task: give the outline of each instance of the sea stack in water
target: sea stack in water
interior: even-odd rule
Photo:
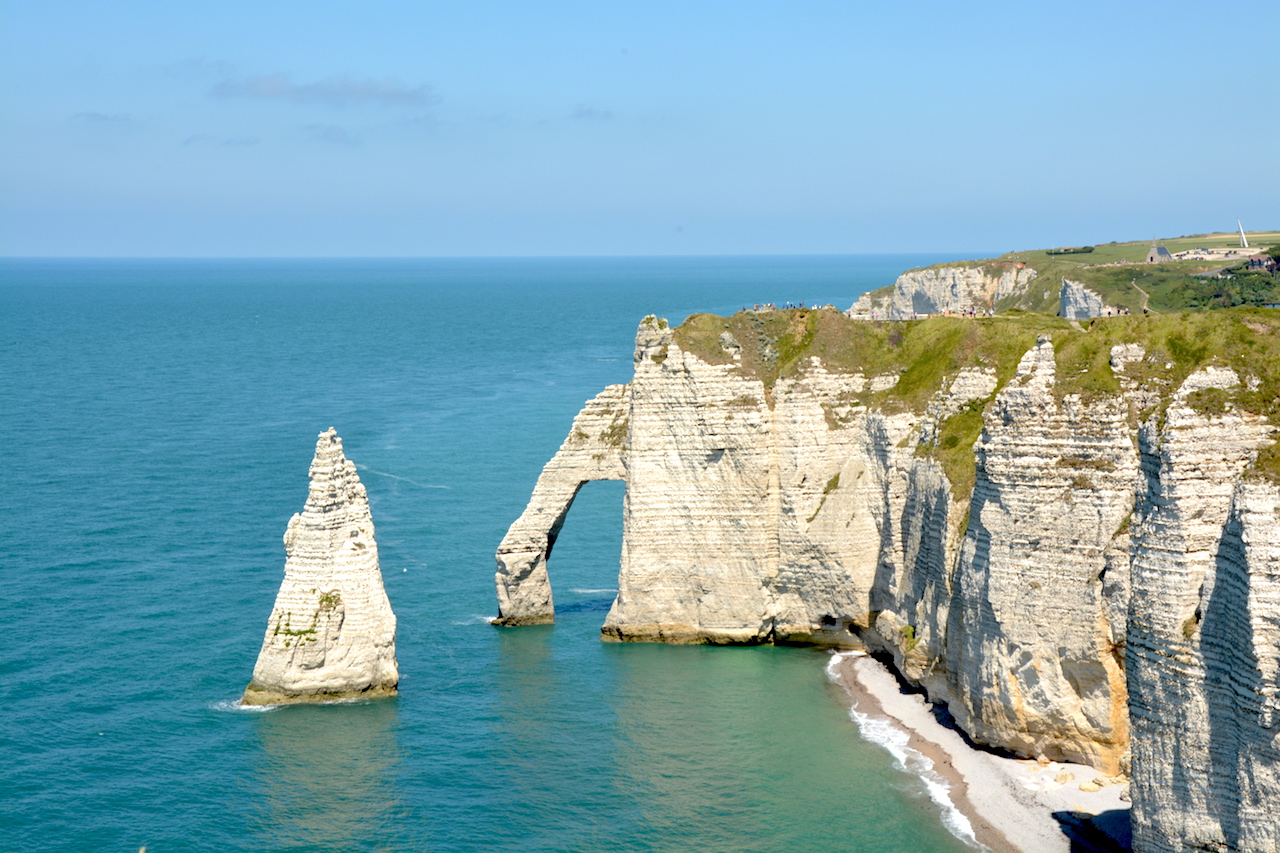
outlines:
[[[310,487],[305,509],[290,520],[284,539],[286,552],[285,577],[278,594],[252,678],[241,703],[259,705],[391,696],[397,693],[398,671],[395,653],[396,621],[383,587],[367,495],[354,466],[344,455],[342,441],[332,428],[319,436],[310,472]]]

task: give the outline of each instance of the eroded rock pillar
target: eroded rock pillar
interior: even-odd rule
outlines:
[[[242,704],[259,705],[396,695],[399,672],[395,654],[396,621],[383,586],[367,495],[354,466],[344,455],[342,441],[332,428],[319,436],[311,468],[309,493],[303,512],[291,518],[284,539],[286,553],[285,576],[278,593],[252,679],[243,696]]]

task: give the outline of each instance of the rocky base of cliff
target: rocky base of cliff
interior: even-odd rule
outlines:
[[[286,704],[324,704],[388,698],[398,695],[398,683],[374,685],[361,690],[305,693],[286,693],[271,687],[250,682],[239,704],[246,706],[270,706]]]
[[[981,845],[991,853],[1066,853],[1079,850],[1094,853],[1127,853],[1130,844],[1128,791],[1125,778],[1103,775],[1085,765],[1020,759],[975,747],[946,715],[921,695],[906,688],[880,660],[855,654],[837,656],[828,667],[828,676],[847,691],[857,721],[881,735],[888,726],[900,747],[907,749],[909,765],[922,774],[935,774],[940,785],[934,792],[944,809],[956,810],[947,822],[958,836]]]
[[[489,619],[490,624],[499,627],[521,627],[554,624],[555,619],[553,613],[542,613],[533,615],[525,615],[499,616]]]

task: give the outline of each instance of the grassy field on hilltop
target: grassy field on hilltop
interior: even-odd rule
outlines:
[[[1018,307],[1030,310],[1056,312],[1059,281],[1064,278],[1080,281],[1103,297],[1107,304],[1137,312],[1146,307],[1156,311],[1169,311],[1189,307],[1208,307],[1223,286],[1204,275],[1242,264],[1245,256],[1265,248],[1280,246],[1280,232],[1246,232],[1251,246],[1237,259],[1203,261],[1179,260],[1156,264],[1144,263],[1153,242],[1148,240],[1098,245],[1090,254],[1050,255],[1043,250],[1013,252],[995,259],[999,262],[1023,262],[1035,269],[1046,286],[1038,289],[1034,285],[1026,295],[1009,299],[1005,307]],[[1223,232],[1157,240],[1154,244],[1163,246],[1172,254],[1196,248],[1230,249],[1239,247],[1239,234]],[[1234,304],[1243,304],[1250,300],[1240,300]],[[1044,295],[1045,290],[1051,291],[1048,299]]]
[[[961,266],[983,268],[996,277],[1013,265],[1024,264],[1037,272],[1037,278],[1024,293],[1005,298],[995,306],[999,310],[1017,309],[1056,314],[1062,278],[1079,281],[1101,296],[1108,305],[1140,313],[1144,307],[1160,312],[1201,307],[1215,308],[1280,301],[1280,281],[1273,276],[1244,274],[1233,269],[1243,266],[1245,256],[1266,249],[1280,252],[1280,231],[1246,232],[1251,246],[1238,258],[1206,261],[1180,260],[1157,264],[1143,263],[1153,243],[1149,240],[1100,244],[1087,253],[1049,255],[1049,249],[1014,251],[994,258],[938,264],[924,269]],[[1155,240],[1172,254],[1196,248],[1227,249],[1239,247],[1239,235],[1233,231]],[[872,292],[879,296],[893,292],[891,286]],[[1225,270],[1228,278],[1213,278],[1213,274]]]

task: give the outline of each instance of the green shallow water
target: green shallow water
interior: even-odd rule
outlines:
[[[16,850],[475,850],[960,850],[921,784],[881,747],[862,740],[840,694],[825,678],[826,653],[806,649],[674,647],[602,644],[597,634],[617,584],[622,484],[590,483],[574,505],[551,566],[559,619],[554,627],[498,630],[483,621],[494,612],[493,552],[583,402],[607,383],[628,381],[634,326],[651,311],[677,322],[693,310],[729,312],[758,300],[850,303],[858,293],[942,256],[856,258],[430,261],[0,262],[0,432],[7,445],[3,577],[8,625],[0,669],[6,783],[0,793],[4,847]],[[401,696],[386,702],[245,712],[233,706],[252,669],[284,564],[281,537],[291,514],[301,510],[315,434],[335,425],[368,487],[388,594],[398,617]]]

